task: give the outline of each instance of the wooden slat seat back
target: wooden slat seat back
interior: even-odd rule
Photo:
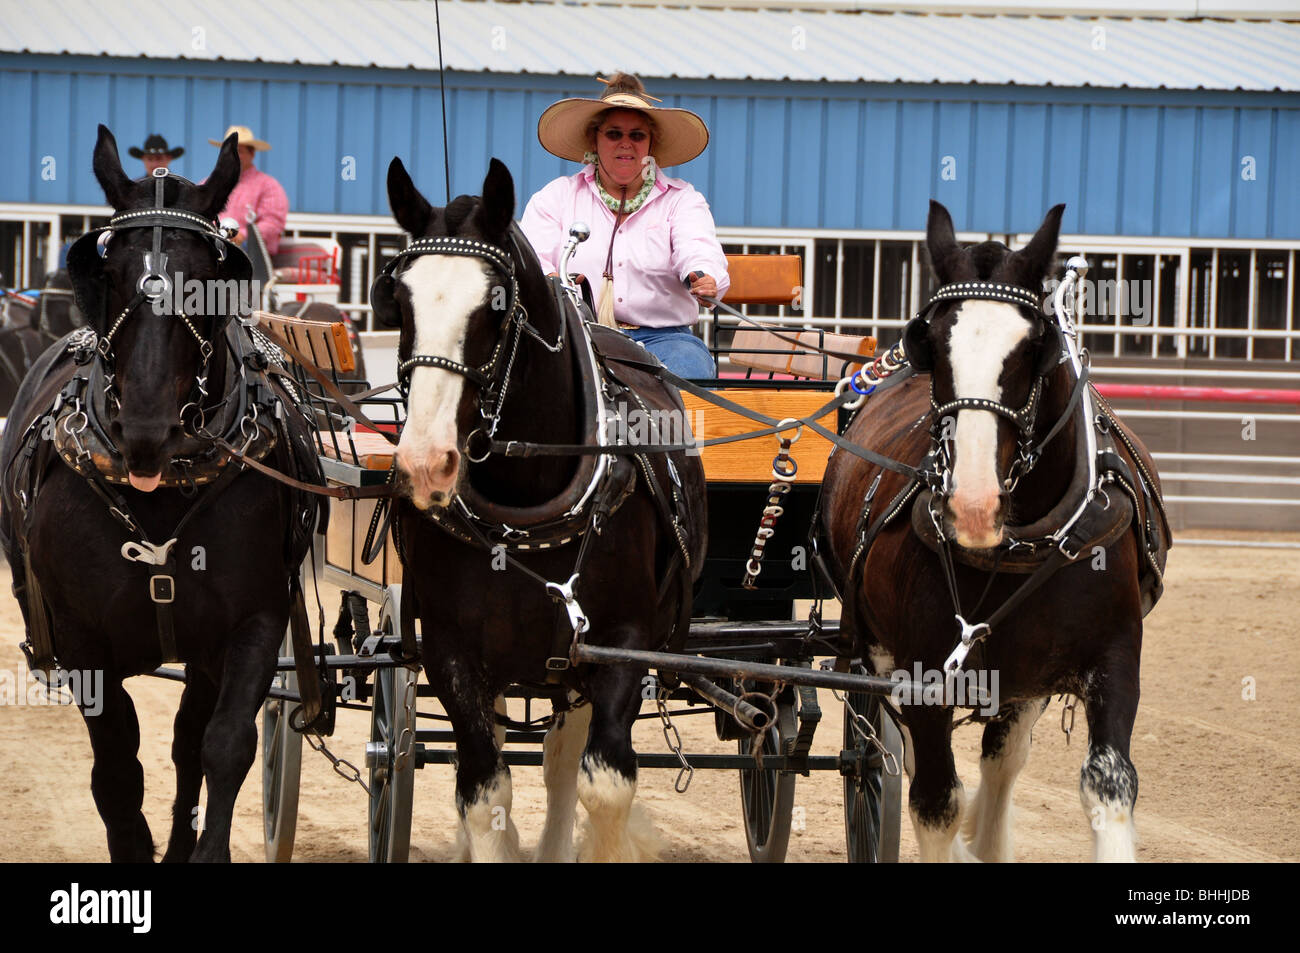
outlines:
[[[255,311],[259,328],[278,344],[282,345],[287,342],[304,356],[310,358],[318,369],[324,372],[350,373],[356,369],[355,358],[344,322],[320,322],[294,318],[263,311]]]
[[[875,337],[783,328],[782,335],[793,340],[787,341],[768,331],[743,328],[736,331],[727,355],[732,366],[814,380],[838,380],[847,374],[850,362],[841,358],[822,354],[816,349],[821,348],[861,355],[863,364],[875,354]]]
[[[321,444],[325,455],[370,470],[386,471],[391,468],[394,446],[384,435],[370,431],[357,430],[350,435],[340,434],[337,449],[332,434],[328,431],[321,431]]]
[[[796,334],[801,346],[787,345],[792,351],[789,373],[795,376],[804,378],[838,380],[848,373],[849,360],[821,354],[814,348],[823,348],[846,353],[861,355],[863,364],[875,354],[876,338],[868,336],[805,330]]]

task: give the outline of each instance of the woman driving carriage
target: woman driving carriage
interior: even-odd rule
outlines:
[[[687,378],[714,378],[717,372],[706,345],[691,332],[699,317],[699,296],[721,297],[729,286],[726,262],[706,200],[687,182],[664,175],[660,166],[675,166],[697,157],[708,144],[709,132],[700,117],[688,110],[656,106],[637,77],[617,72],[599,99],[566,98],[550,106],[539,119],[538,140],[553,155],[584,163],[580,172],[553,180],[531,198],[519,224],[548,272],[556,271],[569,226],[578,220],[591,226],[591,237],[577,249],[569,271],[603,278],[597,304],[601,323],[617,327],[642,344],[670,370]]]

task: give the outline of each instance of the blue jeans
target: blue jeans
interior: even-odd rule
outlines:
[[[690,326],[674,326],[662,328],[640,328],[623,331],[630,337],[640,343],[658,359],[667,369],[681,377],[691,379],[716,379],[717,373],[713,358],[704,342],[695,336]]]

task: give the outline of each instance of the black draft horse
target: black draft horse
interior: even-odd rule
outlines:
[[[403,601],[414,595],[423,632],[422,651],[426,675],[453,722],[457,751],[456,795],[462,850],[472,860],[508,860],[518,857],[518,837],[509,816],[512,781],[499,751],[504,732],[494,716],[499,697],[511,683],[541,685],[549,667],[563,669],[573,629],[542,582],[571,583],[593,643],[658,650],[689,623],[691,588],[704,554],[704,478],[698,457],[549,457],[516,459],[489,452],[485,435],[494,427],[497,440],[560,444],[594,443],[594,429],[633,406],[685,422],[679,395],[655,377],[656,362],[626,337],[608,329],[584,326],[548,279],[513,218],[515,186],[505,165],[493,159],[480,197],[459,196],[445,208],[431,208],[396,158],[388,174],[389,199],[397,222],[416,239],[377,281],[371,297],[377,317],[401,328],[398,376],[408,389],[408,414],[396,452],[402,489],[394,518],[404,569]],[[654,855],[653,833],[633,809],[637,769],[629,731],[642,703],[644,671],[631,666],[581,666],[560,671],[552,689],[579,693],[586,701],[549,731],[543,751],[549,806],[537,860],[573,860],[573,814],[580,799],[592,821],[581,855],[594,860],[642,860]]]
[[[1158,596],[1168,539],[1154,466],[1146,452],[1103,403],[1105,424],[1097,434],[1100,482],[1090,477],[1082,395],[1070,363],[1060,361],[1061,337],[1036,305],[1055,252],[1063,206],[1053,208],[1028,246],[1014,253],[997,241],[959,248],[947,210],[932,202],[927,233],[929,258],[941,286],[928,316],[910,322],[903,337],[908,358],[921,374],[868,400],[844,435],[861,446],[915,467],[928,459],[934,482],[918,482],[838,450],[826,471],[822,528],[851,636],[878,673],[942,673],[963,632],[962,612],[973,647],[962,672],[996,697],[997,715],[984,727],[979,795],[967,806],[950,747],[956,692],[905,699],[900,713],[907,732],[910,811],[922,860],[1012,860],[1011,788],[1028,755],[1031,729],[1052,693],[1076,694],[1085,704],[1091,738],[1081,777],[1081,799],[1094,833],[1095,859],[1132,860],[1137,775],[1128,752],[1138,701],[1142,618]],[[1051,537],[1076,511],[1085,514],[1061,542],[1074,556],[1055,571],[1033,576],[1057,549]],[[1006,603],[1009,609],[981,640],[978,624]],[[1012,595],[1031,577],[1037,586],[1023,596]],[[1084,509],[1092,479],[1097,503]]]
[[[266,361],[234,318],[249,274],[246,259],[212,223],[240,176],[235,136],[226,140],[204,185],[169,175],[132,181],[123,173],[114,136],[100,125],[93,169],[114,212],[109,229],[87,235],[69,253],[69,270],[78,303],[90,326],[45,351],[21,386],[0,449],[4,501],[0,529],[28,633],[29,658],[35,669],[60,669],[82,678],[80,705],[93,747],[92,789],[113,861],[151,862],[156,851],[142,807],[145,780],[137,755],[140,725],[122,679],[153,671],[162,661],[186,662],[186,681],[175,723],[172,751],[178,782],[165,861],[228,861],[231,818],[237,793],[255,757],[257,734],[254,719],[271,683],[300,565],[309,545],[316,503],[231,463],[213,438],[223,438],[305,480],[313,478],[306,420],[277,406],[282,396],[262,372]],[[197,810],[204,780],[208,794],[200,838]],[[84,684],[102,679],[102,698],[89,698]]]

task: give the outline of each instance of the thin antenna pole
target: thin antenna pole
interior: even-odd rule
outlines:
[[[435,17],[437,36],[439,67],[440,89],[442,112],[442,124],[444,151],[444,166],[446,189],[446,203],[450,205],[450,175],[449,152],[447,132],[447,116],[445,92],[443,56],[442,50],[440,20],[440,9],[438,0],[435,0]]]

